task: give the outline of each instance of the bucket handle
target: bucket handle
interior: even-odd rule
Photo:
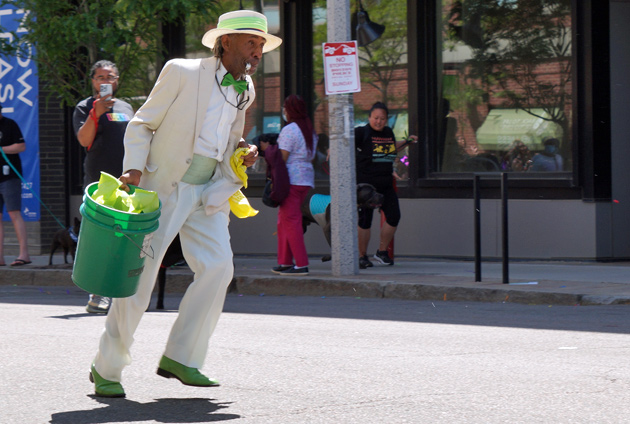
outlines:
[[[157,229],[159,224],[156,222],[154,226],[148,230],[129,230],[123,229],[121,225],[116,224],[111,227],[107,226],[95,219],[84,213],[84,205],[81,205],[81,215],[87,219],[93,224],[102,228],[109,230],[113,229],[116,233],[120,233],[124,236],[142,252],[147,256],[153,260],[154,260],[154,250],[152,246],[148,246],[153,250],[151,255],[143,250],[142,246],[140,246],[130,237],[126,234],[134,234],[138,235],[143,234],[149,234],[153,232]]]
[[[154,250],[152,246],[149,246],[152,252],[152,254],[150,254],[144,251],[142,246],[140,246],[130,237],[125,233],[127,232],[134,233],[133,232],[135,231],[131,230],[125,230],[126,232],[124,232],[121,226],[119,225],[114,225],[114,231],[120,233],[125,237],[133,244],[142,252],[151,259],[154,260]]]

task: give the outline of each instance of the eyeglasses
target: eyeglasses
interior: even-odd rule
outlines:
[[[221,85],[218,80],[216,73],[215,74],[215,80],[217,83],[219,90],[219,91],[223,96],[226,102],[239,110],[243,110],[250,98],[248,94],[247,98],[242,100],[238,103],[236,105],[228,100],[225,94],[222,89]],[[238,96],[237,94],[237,98],[238,100]],[[243,97],[244,99],[244,94]]]
[[[94,79],[98,82],[102,82],[106,81],[111,82],[115,82],[119,77],[114,75],[111,75],[107,76],[100,76],[92,78]]]

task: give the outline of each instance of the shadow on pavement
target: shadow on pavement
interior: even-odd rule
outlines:
[[[455,302],[451,301],[422,301],[387,299],[327,297],[255,296],[228,295],[223,313],[257,314],[328,318],[396,321],[422,323],[503,327],[596,332],[629,334],[630,330],[630,309],[627,305],[597,306],[576,306],[528,305],[512,303]]]
[[[630,308],[626,305],[594,306],[531,305],[499,302],[489,303],[470,301],[426,301],[391,299],[312,296],[285,296],[243,295],[229,292],[224,308],[224,313],[256,314],[286,316],[352,319],[397,321],[422,323],[455,324],[484,326],[600,332],[630,334]],[[78,288],[50,287],[46,288],[30,287],[11,287],[3,286],[0,290],[0,303],[38,305],[80,306],[81,312],[70,311],[66,314],[52,315],[48,318],[73,320],[103,315],[85,313],[84,308],[87,301],[87,294]],[[164,311],[155,311],[155,293],[148,313],[176,313],[183,293],[166,293]]]
[[[230,402],[218,402],[213,399],[196,398],[184,399],[177,399],[173,398],[159,399],[149,403],[142,403],[124,399],[102,398],[90,395],[93,399],[107,406],[100,408],[56,413],[51,416],[50,424],[76,424],[99,423],[139,422],[178,423],[200,423],[226,421],[241,418],[239,414],[216,413],[230,406]]]

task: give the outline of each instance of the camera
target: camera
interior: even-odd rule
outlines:
[[[100,87],[100,94],[101,98],[103,98],[109,95],[113,95],[113,88],[112,84],[101,84]]]

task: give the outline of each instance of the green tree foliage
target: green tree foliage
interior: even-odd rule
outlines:
[[[371,21],[385,26],[385,31],[382,36],[366,46],[359,49],[360,55],[361,82],[372,86],[380,91],[382,99],[376,99],[392,105],[396,105],[406,102],[406,98],[395,97],[390,93],[389,86],[390,82],[394,80],[394,72],[407,64],[407,13],[406,0],[391,0],[387,1],[363,0],[362,4],[369,15]]]
[[[78,100],[93,94],[89,79],[89,71],[93,63],[102,59],[111,60],[117,64],[120,74],[119,97],[131,99],[146,96],[153,85],[158,67],[162,65],[163,51],[161,33],[163,23],[175,22],[192,17],[198,21],[215,22],[220,12],[219,0],[101,0],[97,1],[77,0],[1,0],[0,5],[11,4],[18,8],[28,11],[22,25],[27,30],[18,41],[17,34],[11,39],[0,39],[0,55],[25,55],[25,43],[34,46],[36,53],[34,59],[37,63],[40,81],[44,84],[50,96],[58,97],[63,105],[74,106]]]

